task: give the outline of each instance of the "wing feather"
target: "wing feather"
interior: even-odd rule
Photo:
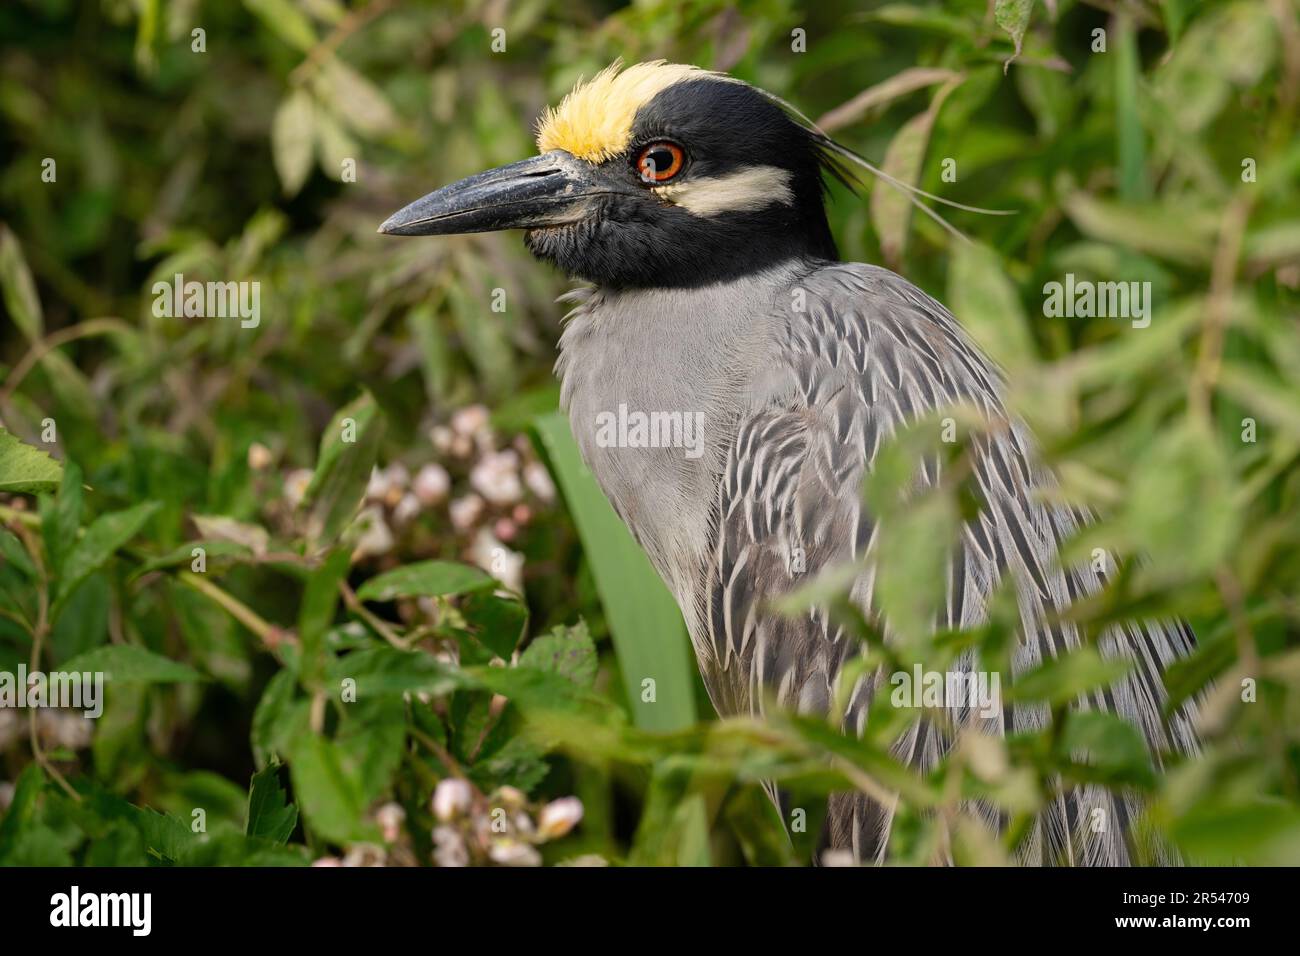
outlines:
[[[843,662],[861,650],[820,611],[793,620],[770,615],[766,604],[826,567],[874,552],[877,527],[861,502],[861,480],[885,441],[915,417],[959,403],[971,404],[995,421],[1006,421],[999,374],[942,306],[906,281],[884,269],[856,264],[822,266],[798,280],[806,295],[807,310],[785,314],[779,376],[742,419],[718,489],[715,541],[703,574],[707,627],[714,660],[702,662],[706,684],[720,713],[761,713],[769,701],[799,712],[827,711]],[[937,624],[954,629],[983,622],[991,592],[1008,572],[1016,578],[1024,639],[1014,658],[1017,673],[1081,645],[1074,625],[1053,622],[1058,611],[1102,586],[1102,578],[1089,567],[1060,568],[1057,548],[1088,516],[1039,503],[1034,490],[1049,480],[1034,464],[1028,437],[1016,424],[975,441],[975,476],[987,506],[964,526],[948,575],[948,597]],[[1155,753],[1195,749],[1190,712],[1184,707],[1167,727],[1161,717],[1163,668],[1192,649],[1192,636],[1181,623],[1141,622],[1109,629],[1101,639],[1102,652],[1132,658],[1136,669],[1113,687],[1080,700],[1078,707],[1118,712],[1140,728]],[[1042,813],[1025,851],[1026,862],[1112,865],[1130,862],[1124,831],[1134,809],[1097,786],[1062,790]],[[894,810],[860,794],[842,794],[830,800],[826,841],[871,862],[885,859]],[[950,743],[932,722],[916,722],[894,747],[899,757],[922,771],[936,762]],[[1007,707],[990,721],[965,706],[951,714],[958,727],[982,720],[984,729],[1002,734],[1040,727],[1049,719],[1045,707]],[[860,731],[885,674],[864,676],[850,694],[846,725]],[[871,613],[875,574],[870,564],[855,583],[853,595]],[[923,485],[940,481],[940,463],[933,459],[923,465]],[[995,824],[997,811],[978,805],[973,811]],[[969,655],[959,667],[976,667]]]

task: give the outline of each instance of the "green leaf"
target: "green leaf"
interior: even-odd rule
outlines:
[[[974,243],[959,243],[955,245],[948,283],[949,305],[960,322],[996,362],[1011,370],[1028,366],[1035,357],[1035,350],[1024,309],[1015,287],[1007,277],[999,255],[987,246]]]
[[[431,560],[402,566],[366,581],[356,592],[362,601],[390,601],[398,598],[448,596],[470,593],[493,588],[497,583],[492,577],[475,567],[454,562]]]
[[[362,701],[380,697],[401,696],[417,693],[426,693],[441,696],[467,684],[458,672],[426,652],[418,651],[402,651],[392,647],[383,646],[353,652],[337,659],[330,667],[330,678],[333,690],[337,690],[345,679],[354,679],[357,700]]]
[[[334,551],[309,577],[299,611],[298,629],[301,646],[301,660],[300,679],[311,688],[323,674],[325,663],[325,635],[333,624],[339,597],[339,584],[347,575],[350,565],[349,553],[344,549]]]
[[[926,111],[909,119],[895,135],[886,151],[881,167],[884,173],[903,185],[898,186],[880,180],[873,189],[870,198],[870,215],[886,264],[896,268],[900,267],[906,250],[913,205],[903,186],[916,186],[921,177],[924,159],[934,124],[945,101],[965,79],[960,76],[946,83],[935,92]]]
[[[41,529],[51,567],[56,575],[61,572],[65,558],[76,543],[81,522],[83,494],[81,469],[74,461],[65,462],[62,480],[57,497],[53,499],[43,499],[41,510]]]
[[[1087,691],[1109,686],[1122,677],[1131,669],[1132,663],[1124,659],[1104,659],[1096,649],[1090,646],[1085,646],[1066,654],[1047,660],[1035,668],[1020,675],[1004,693],[1006,700],[1027,701],[1043,701],[1057,705],[1071,702]]]
[[[346,771],[343,753],[333,741],[315,734],[307,734],[294,743],[290,757],[290,768],[295,797],[310,828],[322,837],[335,843],[344,844],[364,839],[369,835],[363,823],[365,804],[363,793],[356,777]]]
[[[264,768],[277,758],[287,756],[292,744],[300,735],[309,733],[309,703],[297,694],[298,683],[295,675],[290,669],[282,669],[275,674],[265,687],[254,711],[250,736],[254,758],[258,768]]]
[[[286,843],[296,826],[298,818],[298,809],[288,801],[287,796],[279,781],[280,764],[271,764],[253,775],[250,782],[245,832],[247,836],[265,838],[278,845]]]
[[[317,42],[316,32],[308,18],[297,5],[289,0],[244,0],[245,6],[261,20],[273,33],[290,46],[303,53],[310,52]]]
[[[494,655],[508,661],[526,632],[528,616],[527,604],[513,596],[507,597],[484,591],[480,591],[469,595],[461,602],[460,610],[469,624],[471,635]]]
[[[1125,533],[1131,536],[1131,544],[1146,551],[1151,557],[1150,573],[1166,579],[1211,571],[1225,558],[1235,538],[1239,518],[1233,494],[1236,484],[1222,443],[1208,430],[1189,423],[1181,427],[1169,428],[1158,434],[1133,465],[1124,523]]]
[[[74,862],[60,834],[48,826],[36,824],[20,832],[7,852],[3,855],[3,862],[6,866],[25,867],[72,867]]]
[[[1155,779],[1150,755],[1141,732],[1131,723],[1112,713],[1096,711],[1073,711],[1068,715],[1059,743],[1060,756],[1074,758],[1079,751],[1084,751],[1085,765],[1089,771],[1085,778],[1113,785],[1128,784],[1145,788],[1151,786]]]
[[[22,252],[20,244],[8,227],[0,224],[0,287],[7,312],[15,324],[29,342],[37,342],[44,334],[43,315],[35,284]]]
[[[1111,60],[1114,69],[1115,87],[1115,100],[1120,198],[1128,202],[1140,201],[1149,198],[1150,190],[1146,174],[1145,144],[1138,101],[1140,74],[1137,31],[1129,17],[1121,15],[1115,19],[1117,25],[1114,54]]]
[[[44,776],[38,764],[33,762],[27,765],[18,777],[9,807],[0,823],[0,862],[4,861],[16,844],[19,835],[36,821],[37,799],[44,785]]]
[[[22,442],[5,429],[0,426],[0,492],[11,493],[36,493],[52,491],[59,486],[62,473],[62,466],[45,452]]]
[[[375,138],[392,131],[398,126],[398,119],[389,102],[375,85],[337,57],[330,57],[316,76],[316,88],[322,102],[330,103],[349,127],[364,137]]]
[[[118,867],[147,866],[149,861],[143,837],[138,829],[125,821],[116,821],[109,825],[107,832],[93,841],[87,851],[84,863],[86,867]]]
[[[669,759],[656,766],[647,792],[646,803],[629,861],[634,866],[709,866],[711,861],[709,842],[709,810],[703,794],[691,790],[692,778],[689,766],[684,761]]]
[[[594,684],[597,671],[597,659],[595,645],[589,635],[585,622],[581,621],[572,627],[555,627],[552,631],[533,640],[521,655],[519,661],[519,667],[529,667],[563,676],[584,688],[590,689]]]
[[[902,637],[918,641],[930,632],[933,616],[943,601],[946,589],[947,570],[950,566],[960,523],[960,515],[953,497],[940,492],[931,492],[899,512],[881,519],[879,553],[882,557],[877,566],[875,592],[885,618]]]
[[[536,428],[554,476],[576,525],[609,623],[628,704],[638,728],[669,730],[688,726],[695,718],[696,664],[677,605],[642,551],[608,503],[579,454],[565,417],[557,413],[537,419]],[[655,701],[645,699],[653,685]]]
[[[4,528],[0,528],[0,553],[8,563],[15,567],[27,577],[33,577],[36,573],[35,567],[23,544],[15,535]]]
[[[51,643],[57,660],[66,661],[103,644],[108,638],[108,623],[112,594],[111,584],[106,573],[97,573],[86,578],[70,595],[52,630]]]
[[[579,686],[572,680],[558,673],[542,671],[531,667],[503,667],[482,666],[468,669],[464,672],[483,686],[510,699],[524,712],[542,715],[553,713],[580,715],[595,721],[613,721],[617,712],[610,702]]]
[[[313,156],[314,106],[310,96],[300,88],[295,88],[281,102],[273,118],[271,130],[271,144],[274,163],[286,196],[294,196],[300,191],[311,169]]]
[[[384,417],[371,395],[365,393],[336,414],[322,436],[317,466],[303,499],[303,506],[309,508],[307,535],[313,546],[318,548],[333,541],[353,517],[362,502],[371,471],[376,461],[384,427]]]
[[[1023,38],[1029,23],[1035,0],[996,0],[994,8],[995,23],[1011,38],[1014,45],[1014,53],[1004,64],[1004,70],[1021,54]]]
[[[1170,261],[1192,265],[1205,265],[1209,263],[1218,226],[1218,215],[1207,211],[1158,203],[1128,204],[1100,200],[1078,191],[1064,199],[1064,209],[1080,231],[1093,238],[1130,247]]]
[[[98,648],[77,656],[63,665],[62,669],[71,672],[103,672],[107,680],[146,683],[177,683],[202,681],[206,679],[191,667],[135,645],[112,645]]]
[[[1197,861],[1210,865],[1300,866],[1300,812],[1294,805],[1275,798],[1262,796],[1240,799],[1231,805],[1223,805],[1217,802],[1197,807],[1175,822],[1171,829],[1173,838],[1180,847]]]
[[[86,530],[83,536],[68,553],[60,579],[53,613],[55,617],[63,604],[81,581],[104,565],[116,551],[129,542],[160,507],[158,502],[145,502],[125,510],[104,515],[95,520]]]
[[[364,806],[370,805],[391,789],[394,775],[401,763],[405,744],[405,702],[395,697],[364,699],[358,697],[357,701],[346,705],[343,718],[334,741],[343,760],[345,770],[356,780]]]
[[[265,555],[270,545],[270,536],[268,531],[260,525],[238,521],[227,516],[194,514],[191,518],[202,537],[205,541],[217,541],[233,543],[241,546],[253,555],[260,556]]]

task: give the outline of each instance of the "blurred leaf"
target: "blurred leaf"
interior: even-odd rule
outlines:
[[[1165,575],[1184,575],[1210,572],[1221,562],[1229,549],[1238,523],[1232,493],[1235,483],[1222,446],[1208,431],[1189,425],[1168,429],[1154,439],[1141,457],[1134,463],[1129,498],[1125,511],[1125,533],[1150,555],[1152,564]],[[1197,507],[1188,509],[1187,502],[1195,502]]]
[[[557,627],[547,634],[539,636],[531,642],[520,657],[519,667],[530,667],[561,675],[588,689],[594,685],[597,671],[597,662],[595,646],[588,633],[585,622],[581,622],[571,627]]]
[[[403,651],[387,646],[356,651],[340,658],[331,664],[331,680],[337,687],[343,679],[355,679],[357,700],[388,696],[400,697],[421,693],[442,696],[468,683],[457,672],[428,653],[420,651]]]
[[[959,523],[959,515],[951,496],[932,492],[900,512],[880,521],[878,554],[890,556],[876,565],[875,597],[886,620],[904,639],[915,640],[930,630],[932,617],[942,601]]]
[[[25,260],[20,244],[7,226],[0,224],[0,286],[3,290],[3,300],[7,311],[13,322],[30,342],[37,342],[44,335],[44,324],[41,305],[32,276]]]
[[[1026,367],[1037,357],[1025,313],[1015,287],[1007,277],[999,256],[991,248],[975,243],[957,243],[954,249],[948,284],[948,297],[951,309],[978,344],[986,350],[989,356],[1005,368],[1013,369]]]
[[[67,555],[60,578],[52,616],[57,618],[57,613],[74,589],[89,575],[104,565],[115,553],[135,536],[159,508],[158,502],[145,502],[124,510],[103,515],[94,521]]]
[[[55,498],[41,500],[41,529],[50,566],[56,575],[61,572],[66,556],[75,544],[81,526],[83,495],[81,470],[74,461],[66,461],[59,490]]]
[[[317,42],[316,33],[309,20],[297,5],[289,0],[244,0],[245,6],[256,15],[273,33],[290,46],[303,53],[310,52]]]
[[[961,81],[951,80],[936,92],[927,110],[909,120],[894,137],[885,154],[881,167],[884,173],[906,186],[915,186],[919,180],[931,130],[943,102]],[[876,232],[886,264],[896,269],[900,266],[906,246],[913,205],[902,187],[877,179],[870,197],[871,220]]]
[[[368,393],[364,394],[337,413],[322,435],[317,466],[303,499],[303,507],[309,509],[307,536],[314,548],[334,541],[359,508],[376,458],[384,427],[384,416]]]
[[[108,638],[108,622],[112,593],[109,579],[103,572],[89,575],[71,594],[51,631],[51,644],[56,660],[65,661],[105,643]]]
[[[191,518],[203,538],[212,541],[222,541],[238,545],[256,557],[265,555],[269,546],[269,534],[264,527],[245,522],[241,522],[227,516],[194,514]],[[187,550],[186,559],[191,556]]]
[[[303,89],[295,88],[285,98],[276,111],[271,131],[271,143],[275,167],[281,181],[285,195],[292,197],[300,191],[311,169],[313,156],[314,106],[310,97]]]
[[[856,122],[874,108],[891,102],[908,94],[935,84],[953,79],[958,75],[952,70],[937,68],[913,67],[902,71],[887,79],[870,87],[834,109],[826,113],[817,120],[817,126],[827,134]]]
[[[1086,766],[1093,772],[1089,778],[1115,784],[1128,784],[1148,788],[1154,783],[1154,774],[1150,756],[1141,732],[1131,723],[1116,714],[1097,711],[1073,711],[1068,715],[1059,743],[1059,753],[1073,757],[1081,750],[1085,753]]]
[[[320,101],[331,105],[348,126],[362,136],[376,138],[397,128],[397,117],[384,95],[367,79],[336,57],[330,57],[318,73],[316,87]]]
[[[1159,204],[1129,205],[1099,200],[1082,193],[1075,193],[1065,199],[1064,206],[1076,226],[1085,234],[1096,238],[1129,246],[1175,262],[1193,265],[1205,265],[1209,262],[1217,229],[1217,217],[1189,209],[1178,209]]]
[[[1220,371],[1219,382],[1221,389],[1243,404],[1248,409],[1274,425],[1287,431],[1296,438],[1300,438],[1300,404],[1295,384],[1286,384],[1257,368],[1249,367],[1237,362],[1226,362]]]
[[[364,807],[381,798],[391,787],[393,775],[401,764],[406,737],[405,702],[392,696],[366,700],[359,697],[356,702],[348,705],[335,740],[336,745],[345,762],[345,771],[357,781]]]
[[[528,617],[527,606],[520,599],[479,591],[467,595],[459,608],[471,626],[472,635],[496,656],[508,661],[525,633]]]
[[[1212,865],[1300,866],[1300,810],[1279,800],[1260,796],[1234,805],[1224,806],[1209,805],[1196,808],[1174,824],[1171,834],[1179,846],[1196,861]]]
[[[274,675],[263,690],[253,714],[251,737],[254,758],[258,767],[265,768],[276,758],[288,756],[291,744],[303,734],[309,733],[307,701],[297,696],[297,679],[293,671],[283,668]]]
[[[0,822],[0,863],[9,862],[5,859],[14,851],[20,834],[34,824],[37,811],[37,800],[44,785],[44,775],[39,765],[33,761],[27,765],[18,777],[8,808]]]
[[[63,468],[45,452],[24,443],[3,428],[0,428],[0,492],[11,493],[32,493],[52,491],[59,486]]]
[[[1004,70],[1020,55],[1024,35],[1029,23],[1035,0],[995,0],[994,9],[995,22],[1012,40],[1015,54],[1004,63]]]
[[[365,840],[372,835],[362,821],[365,805],[359,779],[345,771],[343,755],[335,742],[310,732],[293,743],[290,758],[290,768],[295,798],[309,827],[321,837],[335,843],[346,844]]]
[[[12,532],[0,527],[0,554],[13,566],[19,570],[27,577],[32,577],[36,576],[36,570],[21,541]]]
[[[314,687],[325,671],[325,635],[333,623],[339,598],[339,584],[346,578],[350,565],[348,551],[340,549],[330,553],[321,564],[308,578],[299,611],[298,634],[301,646],[300,678],[306,687]]]
[[[314,126],[314,139],[316,151],[322,171],[335,181],[343,181],[344,163],[348,160],[356,161],[359,157],[360,151],[357,143],[343,130],[336,118],[317,102],[313,118]]]
[[[473,566],[452,562],[431,560],[408,564],[370,579],[358,589],[357,594],[362,601],[389,601],[400,597],[449,596],[470,593],[495,587],[497,583],[491,576]]]
[[[206,679],[191,667],[134,645],[113,645],[98,648],[77,656],[63,665],[63,669],[68,672],[95,673],[102,672],[106,680],[143,683],[166,683],[202,681]]]
[[[1147,199],[1150,193],[1146,177],[1146,162],[1143,131],[1139,111],[1138,90],[1140,67],[1136,31],[1130,17],[1120,15],[1116,21],[1115,51],[1111,61],[1114,65],[1119,182],[1119,195],[1124,200],[1133,202]]]
[[[1053,705],[1068,704],[1087,692],[1109,687],[1132,669],[1132,662],[1122,659],[1104,659],[1096,649],[1090,646],[1084,646],[1043,662],[1036,667],[1016,677],[1011,687],[1003,693],[1008,701],[1044,701]]]

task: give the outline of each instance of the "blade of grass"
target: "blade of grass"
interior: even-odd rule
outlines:
[[[536,418],[535,427],[557,483],[564,496],[589,559],[596,585],[607,615],[631,713],[638,728],[664,730],[682,728],[695,720],[693,657],[681,615],[674,600],[640,548],[614,512],[581,458],[565,417],[558,412]],[[643,681],[654,679],[655,701],[643,701]]]

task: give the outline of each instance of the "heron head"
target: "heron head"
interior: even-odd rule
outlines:
[[[605,286],[670,287],[701,285],[741,276],[799,256],[834,259],[836,255],[823,207],[823,170],[827,161],[818,136],[792,119],[775,100],[753,86],[719,73],[659,61],[623,68],[617,63],[580,85],[539,121],[537,140],[540,155],[476,175],[444,187],[403,208],[382,224],[379,232],[396,235],[441,235],[522,228],[530,251],[568,273]]]

